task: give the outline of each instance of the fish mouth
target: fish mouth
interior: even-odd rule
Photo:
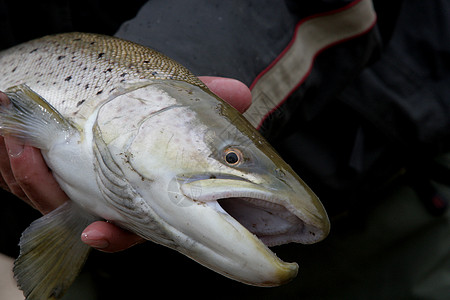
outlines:
[[[217,199],[218,204],[222,207],[222,209],[242,225],[249,231],[260,239],[266,246],[271,247],[299,241],[296,233],[304,228],[304,223],[294,215],[287,210],[284,206],[261,199],[248,197],[231,197],[227,198]]]
[[[178,210],[172,205],[171,213],[179,212],[182,224],[176,226],[183,232],[175,236],[182,236],[182,245],[176,249],[207,267],[230,278],[247,284],[259,286],[276,286],[287,283],[297,276],[298,264],[282,261],[269,247],[294,242],[309,244],[322,240],[328,232],[328,218],[321,210],[315,210],[318,199],[306,193],[303,185],[295,178],[283,181],[266,175],[255,177],[254,182],[244,177],[220,174],[184,176],[176,176],[177,187],[171,185],[177,206],[183,206],[183,210]],[[186,240],[192,241],[186,244]]]
[[[216,209],[221,209],[220,213],[227,214],[239,223],[268,247],[281,245],[293,242],[297,243],[310,244],[321,240],[322,234],[320,228],[307,223],[305,215],[289,204],[289,196],[284,195],[278,190],[270,190],[239,177],[231,176],[211,176],[207,179],[191,179],[182,183],[180,189],[185,196],[193,201],[206,204],[211,203],[218,204]]]

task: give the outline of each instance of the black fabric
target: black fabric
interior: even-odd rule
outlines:
[[[238,79],[249,85],[254,79],[286,46],[292,37],[298,17],[290,12],[283,1],[264,0],[234,1],[214,1],[192,0],[183,5],[178,0],[154,0],[146,3],[142,8],[136,18],[127,22],[121,27],[116,36],[128,39],[155,49],[162,52],[184,65],[196,75],[207,75],[224,76]]]
[[[449,1],[433,1],[429,3],[421,1],[405,1],[392,40],[387,46],[381,58],[372,67],[367,68],[345,91],[339,98],[356,110],[393,141],[401,143],[411,153],[421,153],[435,154],[448,151],[450,147],[450,8]]]
[[[405,169],[415,177],[414,181],[426,186],[438,168],[434,163],[434,156],[450,151],[450,78],[449,51],[450,39],[449,2],[443,1],[428,3],[417,1],[406,1],[398,6],[400,14],[384,16],[384,10],[378,11],[384,24],[395,24],[393,32],[389,34],[383,24],[380,57],[364,68],[358,76],[345,84],[334,71],[346,70],[341,66],[335,69],[332,59],[342,59],[351,62],[339,48],[348,49],[348,44],[332,48],[318,58],[310,77],[306,81],[276,114],[266,122],[266,128],[276,128],[279,132],[269,131],[269,139],[322,198],[331,213],[346,202],[362,206],[366,205],[361,199],[367,194],[386,186],[392,178]],[[360,39],[351,42],[353,51],[362,45]],[[298,117],[283,118],[284,110]],[[317,108],[318,103],[326,103],[321,110]],[[419,192],[429,188],[418,187]],[[358,66],[355,62],[348,66]]]
[[[125,4],[103,0],[55,0],[33,1],[0,0],[0,49],[4,49],[29,40],[50,34],[75,31],[100,33],[112,35],[124,21],[133,17],[141,6],[145,3],[145,0],[135,0]]]

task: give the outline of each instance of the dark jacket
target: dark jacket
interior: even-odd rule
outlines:
[[[136,18],[124,23],[116,35],[157,49],[185,65],[197,75],[213,75],[237,78],[253,88],[253,104],[246,115],[262,132],[282,155],[318,194],[328,210],[338,209],[373,192],[384,186],[404,170],[426,177],[431,173],[434,156],[449,151],[450,135],[450,62],[450,4],[445,1],[392,1],[385,5],[378,3],[374,10],[371,1],[207,1],[197,0],[181,5],[178,1],[167,0],[162,7],[158,1],[150,1],[143,6]]]

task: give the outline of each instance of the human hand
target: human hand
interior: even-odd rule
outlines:
[[[39,149],[27,146],[21,144],[11,137],[0,137],[0,187],[12,193],[44,214],[51,211],[69,199],[66,196],[54,179],[43,159]],[[9,100],[6,95],[0,92],[0,104],[5,105],[9,105]]]
[[[48,213],[62,204],[69,199],[59,186],[45,163],[39,149],[21,144],[12,137],[0,137],[0,187],[9,191],[44,214]],[[93,247],[106,252],[115,252],[123,250],[143,241],[141,237],[120,228],[109,222],[98,221],[89,225],[83,232],[81,237],[82,241]],[[211,90],[242,113],[251,105],[251,97],[250,90],[242,83],[233,79],[205,76],[200,78]],[[4,105],[10,103],[6,95],[0,92],[0,102]]]

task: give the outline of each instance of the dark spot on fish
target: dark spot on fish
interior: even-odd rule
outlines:
[[[91,42],[90,45],[94,45],[95,43],[96,42]]]
[[[56,85],[57,83],[58,82],[53,82],[53,85]]]
[[[13,74],[16,70],[18,68],[16,67],[15,67],[12,71]]]
[[[104,73],[111,72],[112,70],[112,68],[108,68],[105,72],[104,70]]]
[[[210,179],[216,179],[216,176],[214,175],[210,175]]]
[[[126,81],[127,80],[124,79],[120,80],[120,83],[122,83]]]
[[[103,93],[103,90],[101,90],[97,92],[96,95],[101,95],[99,94]]]
[[[85,87],[85,89],[88,89],[89,88],[89,84],[86,84]]]
[[[86,71],[87,69],[87,67],[85,67],[84,66],[83,71]]]
[[[33,49],[31,52],[30,50],[30,54],[35,52],[39,49],[37,48]]]
[[[63,49],[66,50],[68,49],[68,46],[67,46]]]
[[[66,57],[63,55],[60,56],[59,55],[57,59],[58,61],[64,58]]]
[[[169,75],[169,79],[174,79],[174,76],[173,75]]]
[[[75,38],[77,39],[73,39],[73,41],[81,41],[81,38]]]
[[[72,76],[69,76],[65,78],[65,81],[70,81],[72,78]]]
[[[82,100],[78,102],[76,106],[77,107],[78,107],[83,104],[86,100]]]
[[[99,53],[98,55],[98,59],[102,58],[103,57],[105,53],[101,52],[103,53]]]
[[[144,63],[150,63],[150,61],[149,60],[145,60]]]
[[[93,71],[96,71],[97,67],[95,66],[94,65]]]
[[[129,74],[125,72],[121,74],[120,77],[124,77]]]
[[[158,72],[154,71],[150,74],[153,76],[157,76],[158,74]]]

